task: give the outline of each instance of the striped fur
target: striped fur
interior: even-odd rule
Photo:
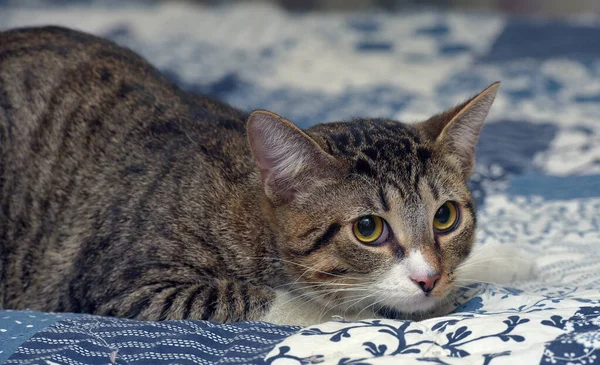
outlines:
[[[182,91],[137,55],[110,42],[89,35],[57,27],[12,30],[0,34],[0,202],[1,298],[3,308],[82,312],[150,320],[193,318],[225,322],[261,318],[274,300],[276,288],[296,288],[328,307],[342,300],[335,284],[366,285],[377,281],[390,266],[403,260],[416,246],[445,273],[449,273],[468,255],[474,238],[475,214],[462,171],[463,158],[449,151],[447,142],[435,140],[465,106],[415,126],[382,119],[363,119],[316,126],[292,138],[301,143],[296,155],[277,152],[286,165],[279,171],[308,179],[287,181],[282,187],[295,189],[283,199],[276,199],[264,174],[270,161],[251,149],[254,129],[245,130],[249,115],[217,101]],[[385,247],[374,248],[356,243],[347,227],[360,215],[376,213],[388,219],[398,239]],[[426,223],[443,198],[461,202],[465,219],[459,232],[434,240]],[[332,290],[319,297],[315,284]]]

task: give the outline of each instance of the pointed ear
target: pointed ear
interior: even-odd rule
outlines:
[[[294,124],[274,113],[262,110],[252,112],[248,120],[247,127],[248,140],[256,163],[260,171],[262,183],[268,198],[275,203],[285,203],[293,199],[296,194],[316,183],[323,180],[341,176],[341,171],[336,160],[322,149],[316,142]]]
[[[437,143],[448,153],[454,154],[460,161],[465,181],[469,178],[473,171],[475,164],[475,148],[482,126],[495,98],[500,83],[496,82],[474,97],[467,101],[455,107],[433,117],[426,121],[416,125],[426,136]]]

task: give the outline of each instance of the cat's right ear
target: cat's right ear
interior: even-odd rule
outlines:
[[[267,196],[273,203],[283,203],[291,201],[296,195],[312,185],[327,179],[337,178],[341,176],[341,171],[336,160],[322,149],[318,144],[305,133],[291,122],[276,114],[268,111],[260,110],[253,112],[248,119],[247,128],[248,139],[256,164],[260,170],[261,180]]]
[[[459,105],[433,117],[426,121],[415,125],[429,138],[435,141],[444,148],[445,152],[454,156],[459,160],[465,181],[469,178],[475,166],[475,147],[485,119],[493,103],[500,84],[497,82],[488,87],[477,95]]]

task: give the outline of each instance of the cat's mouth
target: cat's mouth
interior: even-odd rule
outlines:
[[[411,318],[415,315],[419,316],[423,314],[432,312],[438,308],[440,304],[444,301],[445,295],[426,293],[416,290],[412,292],[409,290],[398,290],[400,291],[389,292],[367,295],[360,301],[360,306],[353,306],[352,310],[361,313],[366,311],[388,318],[396,319]]]
[[[440,297],[421,292],[418,292],[412,295],[403,295],[391,296],[382,301],[381,304],[382,308],[391,308],[398,312],[406,314],[411,314],[421,312],[427,312],[435,308],[440,301]]]
[[[421,305],[417,305],[399,308],[393,306],[381,305],[373,311],[378,315],[385,318],[406,320],[407,319],[414,319],[416,315],[428,313],[432,312],[437,306],[438,302],[436,301],[430,307]]]

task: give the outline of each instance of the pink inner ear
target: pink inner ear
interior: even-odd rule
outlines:
[[[274,168],[274,160],[271,158],[269,158],[269,153],[264,143],[264,136],[262,135],[262,131],[254,131],[253,133],[249,133],[249,140],[252,150],[254,156],[257,164],[261,172],[265,173]]]
[[[297,174],[303,169],[304,155],[309,154],[312,147],[304,134],[291,123],[276,115],[268,112],[254,112],[248,120],[248,140],[258,167],[261,173],[261,179],[266,192],[279,200],[289,200],[297,191],[297,185],[302,178]]]
[[[277,146],[276,135],[283,135],[280,130],[284,122],[281,117],[269,112],[261,111],[256,111],[250,117],[248,123],[248,140],[257,164],[262,173],[267,173],[274,169],[277,161],[277,156],[274,150]]]
[[[462,105],[458,108],[454,108],[452,112],[456,112],[453,118],[447,122],[447,124],[438,136],[438,140],[449,147],[448,152],[453,154],[460,159],[465,179],[469,178],[474,168],[475,158],[475,148],[481,130],[486,117],[493,103],[499,84],[494,83],[481,93]]]
[[[317,143],[290,122],[270,112],[258,111],[251,114],[248,123],[248,140],[256,162],[261,172],[261,180],[267,193],[279,199],[290,199],[301,189],[310,187],[311,182],[331,176],[337,171],[332,157],[322,150]]]

